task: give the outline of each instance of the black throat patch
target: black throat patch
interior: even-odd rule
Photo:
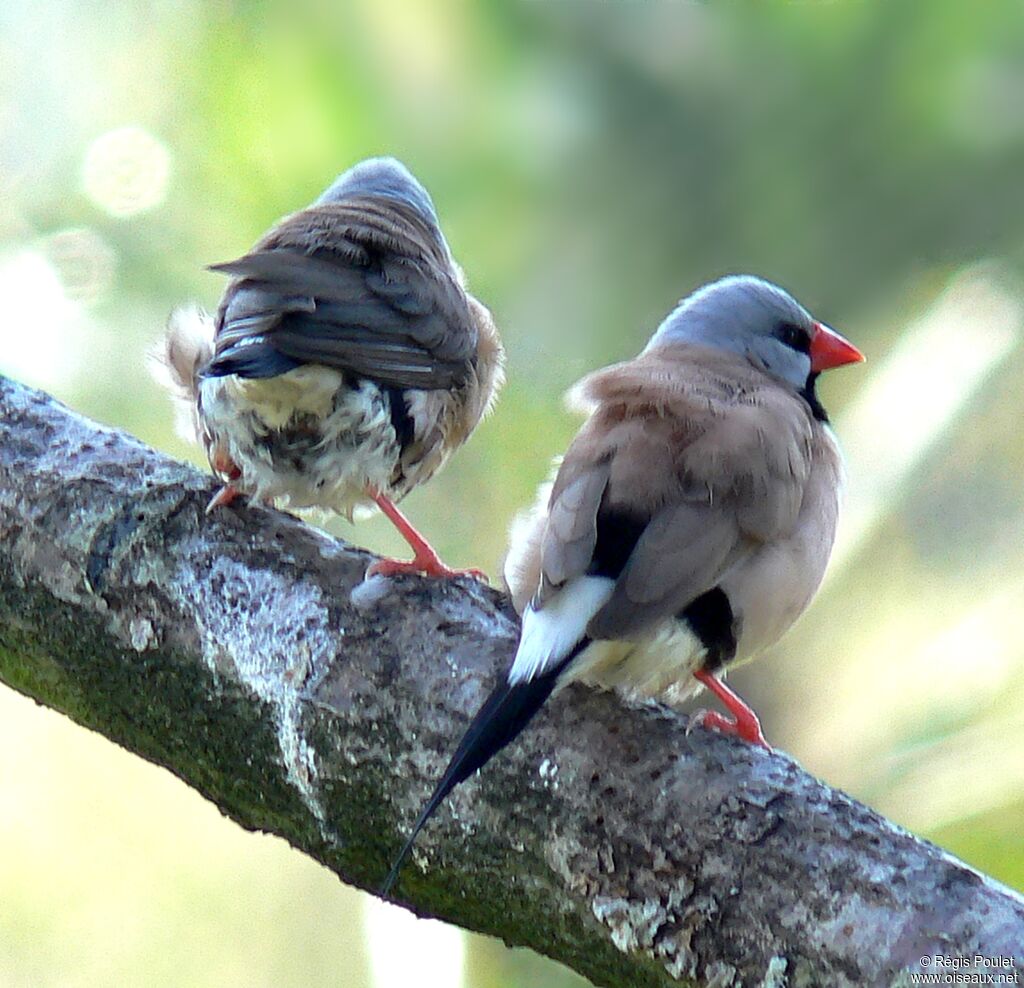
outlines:
[[[827,414],[816,393],[816,384],[821,372],[813,372],[809,374],[806,384],[803,389],[797,393],[806,401],[815,419],[826,424],[830,421]]]

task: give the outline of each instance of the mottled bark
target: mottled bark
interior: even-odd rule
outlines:
[[[376,889],[463,726],[513,652],[517,625],[501,595],[468,581],[448,583],[409,578],[360,584],[370,556],[275,510],[245,506],[203,515],[213,482],[124,435],[87,422],[41,394],[0,379],[0,680],[179,775],[246,828],[274,831],[360,888]],[[908,984],[923,955],[1013,957],[1024,966],[1024,900],[804,773],[792,760],[701,731],[687,734],[685,717],[657,706],[628,709],[611,696],[572,687],[552,701],[523,738],[456,793],[423,835],[396,891],[411,909],[542,951],[603,985],[826,986]]]

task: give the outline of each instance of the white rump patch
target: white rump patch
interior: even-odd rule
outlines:
[[[533,680],[558,664],[584,636],[587,624],[611,595],[616,582],[606,577],[582,576],[570,581],[538,611],[530,604],[524,612],[519,647],[507,680],[512,685]]]

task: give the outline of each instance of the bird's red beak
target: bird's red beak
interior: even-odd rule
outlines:
[[[865,361],[865,357],[855,346],[838,333],[821,323],[815,322],[810,348],[811,370],[816,373],[848,364]]]

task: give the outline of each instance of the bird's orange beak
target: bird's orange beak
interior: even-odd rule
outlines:
[[[810,348],[811,368],[812,372],[819,372],[856,362],[863,362],[865,358],[861,351],[837,332],[819,322],[815,322]]]

